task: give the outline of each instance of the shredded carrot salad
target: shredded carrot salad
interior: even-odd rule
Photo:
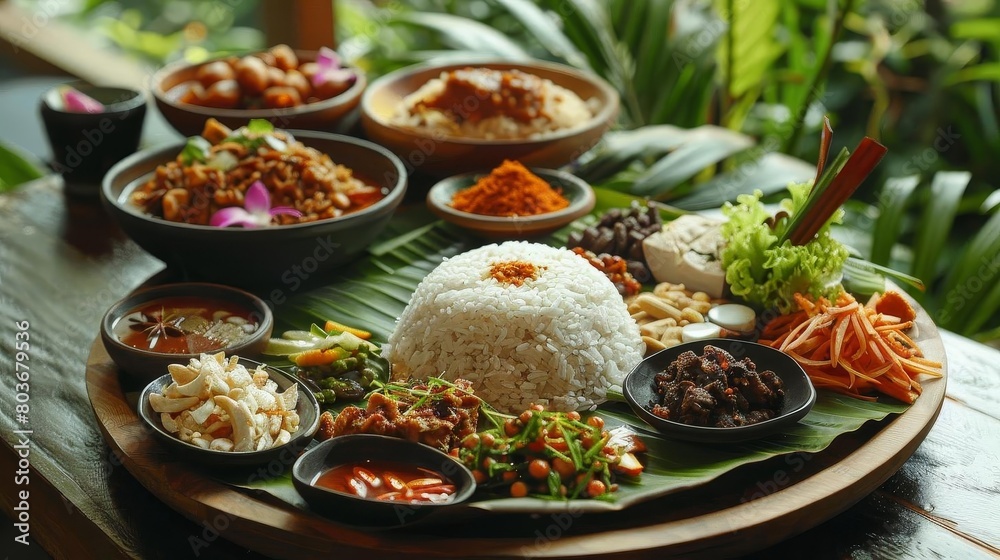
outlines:
[[[879,305],[882,298],[896,302],[901,296],[891,292],[883,296],[877,294],[864,306],[847,293],[842,293],[833,304],[823,297],[815,302],[797,293],[795,298],[800,310],[774,319],[765,326],[760,338],[760,343],[769,345],[788,354],[801,364],[816,388],[828,389],[866,400],[875,400],[874,391],[908,403],[913,403],[921,393],[921,386],[917,380],[920,375],[941,376],[942,363],[925,359],[919,347],[905,332],[914,327],[913,318],[900,311],[899,316],[888,314],[885,309],[899,310],[899,306]]]

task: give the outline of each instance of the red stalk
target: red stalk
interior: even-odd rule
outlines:
[[[822,174],[829,156],[829,151],[832,141],[832,137],[833,131],[828,116],[824,116],[823,127],[821,133],[821,143],[819,150],[817,165],[817,173],[814,181],[814,185],[819,183]]]
[[[824,191],[820,193],[817,201],[798,222],[795,229],[787,236],[793,245],[803,245],[811,241],[818,231],[840,206],[846,202],[877,165],[888,149],[870,137],[865,137],[859,144],[843,167]],[[821,155],[821,166],[825,161],[825,155]]]

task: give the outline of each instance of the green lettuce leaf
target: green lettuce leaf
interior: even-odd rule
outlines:
[[[721,255],[727,281],[733,294],[761,309],[777,309],[783,313],[795,310],[794,294],[799,293],[819,297],[835,298],[839,292],[842,269],[849,255],[847,248],[830,235],[830,225],[842,221],[843,211],[839,209],[820,230],[815,239],[806,245],[796,246],[787,241],[778,244],[788,224],[787,218],[779,219],[774,230],[767,222],[772,217],[761,200],[761,190],[754,193],[740,195],[735,205],[728,203],[721,210],[728,219],[720,230],[727,243]],[[782,201],[780,208],[792,216],[803,207],[810,189],[810,184],[792,184],[788,187],[791,197]]]

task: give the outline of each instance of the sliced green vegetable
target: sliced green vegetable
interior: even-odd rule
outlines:
[[[309,349],[313,347],[313,343],[306,340],[297,340],[285,338],[272,338],[269,340],[263,354],[273,356],[284,356],[300,352]]]
[[[181,152],[180,157],[181,163],[186,166],[189,166],[196,162],[203,163],[207,161],[211,146],[210,142],[206,139],[200,136],[194,136],[189,138]]]

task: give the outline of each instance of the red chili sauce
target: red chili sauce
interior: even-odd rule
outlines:
[[[361,462],[342,465],[321,473],[312,481],[311,485],[370,499],[419,503],[447,503],[452,500],[456,491],[455,485],[446,477],[431,470],[403,463],[367,460]]]
[[[114,324],[114,332],[121,342],[134,348],[164,353],[191,354],[216,351],[241,342],[251,336],[259,326],[259,320],[252,310],[231,302],[198,297],[169,297],[146,303],[133,309]]]

